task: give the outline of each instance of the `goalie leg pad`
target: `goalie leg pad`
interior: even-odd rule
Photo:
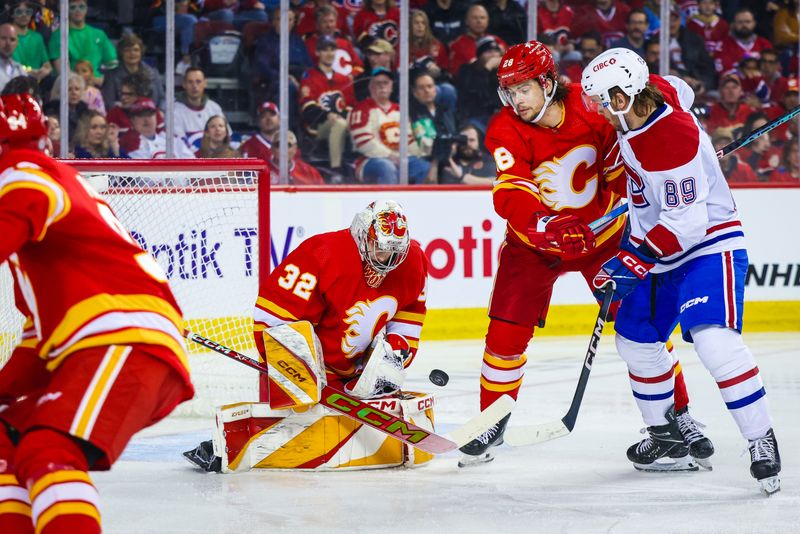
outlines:
[[[270,406],[275,409],[291,409],[315,404],[319,401],[322,389],[326,384],[326,379],[320,342],[314,331],[312,323],[306,321],[299,321],[266,329],[263,333],[264,344],[267,355]]]
[[[276,410],[263,403],[241,403],[217,408],[217,427],[214,438],[214,453],[221,458],[221,473],[246,471],[252,468],[260,469],[355,470],[421,465],[432,459],[432,455],[411,447],[376,430],[319,405],[313,406],[300,413],[290,410]],[[405,393],[371,400],[365,402],[433,431],[433,396],[419,393]]]

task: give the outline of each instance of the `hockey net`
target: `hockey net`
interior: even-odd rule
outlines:
[[[142,247],[153,255],[169,278],[170,286],[181,308],[189,330],[253,357],[258,357],[252,337],[252,312],[259,286],[259,273],[269,270],[269,246],[261,247],[259,236],[269,236],[269,179],[265,164],[258,160],[159,160],[151,161],[119,160],[67,160],[102,194],[121,222]],[[253,370],[187,341],[192,378],[196,389],[196,398],[178,408],[178,413],[186,415],[211,415],[216,405],[260,399],[260,377]],[[3,265],[0,274],[2,296],[0,302],[0,361],[7,358],[20,333],[22,317],[15,310],[7,265]]]

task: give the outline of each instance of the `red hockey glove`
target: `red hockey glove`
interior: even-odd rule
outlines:
[[[575,255],[593,250],[596,246],[594,232],[580,219],[573,215],[560,215],[546,216],[537,213],[532,220],[527,230],[527,235],[533,246],[544,250],[555,247],[570,255]]]

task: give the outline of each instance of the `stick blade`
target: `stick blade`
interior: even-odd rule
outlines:
[[[485,432],[494,425],[511,412],[516,402],[508,395],[503,395],[480,413],[446,435],[460,448]]]
[[[513,447],[531,445],[541,443],[562,437],[567,435],[571,432],[561,420],[547,423],[532,425],[514,426],[507,428],[503,437],[505,443]]]

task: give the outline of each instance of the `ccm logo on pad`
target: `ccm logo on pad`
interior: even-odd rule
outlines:
[[[681,313],[687,309],[698,304],[704,304],[708,302],[709,298],[708,296],[702,296],[704,297],[699,297],[691,299],[681,305],[680,310]]]
[[[283,369],[290,374],[293,379],[301,383],[306,381],[306,378],[305,378],[287,362],[283,360],[278,360],[278,366]]]
[[[601,63],[599,63],[593,67],[593,72],[596,72],[602,69],[610,66],[615,64],[616,63],[616,59],[615,58],[611,58],[611,59],[605,61]]]

